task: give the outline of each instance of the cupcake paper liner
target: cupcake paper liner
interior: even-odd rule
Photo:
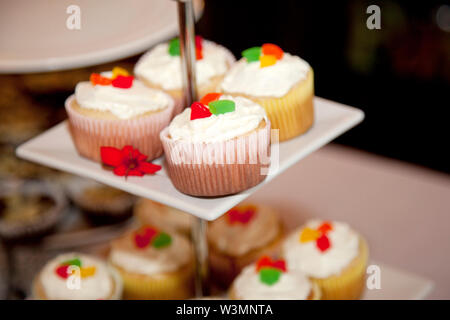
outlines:
[[[162,148],[159,136],[160,131],[169,124],[173,110],[173,104],[162,110],[148,115],[130,119],[122,120],[100,119],[86,116],[81,114],[73,109],[72,104],[76,102],[73,94],[66,101],[65,105],[69,118],[69,124],[72,137],[75,145],[80,155],[101,163],[100,147],[105,146],[109,146],[119,148],[130,145],[138,149],[142,153],[148,156],[148,161],[159,157],[162,153]]]
[[[160,134],[166,158],[168,172],[173,185],[181,192],[196,196],[216,196],[232,194],[245,190],[258,184],[265,179],[266,175],[262,174],[262,169],[268,168],[270,161],[270,122],[267,122],[263,128],[259,128],[247,134],[230,140],[208,143],[198,143],[180,140],[174,141],[169,136],[169,128],[164,129]]]
[[[338,275],[322,279],[312,278],[311,280],[321,288],[322,296],[322,300],[352,300],[359,299],[364,291],[365,283],[366,269],[368,261],[369,251],[367,243],[364,239],[361,238],[360,243],[359,255],[351,262],[349,266]]]
[[[3,221],[0,217],[0,238],[6,241],[15,241],[39,236],[44,234],[51,230],[58,223],[62,217],[67,204],[67,200],[63,192],[54,185],[49,182],[37,181],[18,180],[16,181],[5,181],[5,182],[0,189],[0,197],[11,195],[18,193],[26,195],[39,195],[46,196],[54,201],[54,205],[38,217],[29,221],[21,221],[11,222]]]
[[[279,142],[284,141],[295,137],[304,133],[313,125],[314,119],[313,99],[314,95],[313,70],[310,69],[308,76],[305,80],[298,83],[284,96],[279,98],[268,98],[240,95],[250,99],[261,105],[265,110],[271,123],[272,129],[279,129]],[[239,94],[228,93],[237,97]]]
[[[187,299],[192,297],[194,292],[193,287],[193,268],[189,265],[177,271],[164,273],[152,276],[143,275],[129,272],[120,267],[114,266],[117,269],[121,276],[123,281],[123,298],[130,300],[174,300]]]

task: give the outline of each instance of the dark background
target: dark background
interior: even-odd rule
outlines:
[[[448,121],[450,70],[450,33],[441,29],[436,21],[437,11],[446,1],[421,1],[417,3],[410,1],[305,1],[294,0],[274,1],[230,1],[206,0],[204,14],[197,24],[197,33],[227,47],[239,58],[243,49],[267,42],[276,43],[288,52],[300,56],[311,64],[315,72],[315,95],[360,108],[365,111],[366,117],[363,123],[336,140],[336,142],[383,155],[407,161],[449,173],[449,128]],[[366,10],[371,3],[381,7],[381,30],[369,30],[366,26],[367,15]]]

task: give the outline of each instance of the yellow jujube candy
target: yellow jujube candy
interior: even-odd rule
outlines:
[[[277,58],[273,55],[262,55],[260,58],[260,66],[261,68],[266,67],[273,65],[277,62]]]
[[[118,76],[120,75],[123,76],[129,76],[129,75],[128,71],[123,68],[119,67],[114,67],[112,71],[112,79],[114,79]]]
[[[300,239],[299,239],[301,243],[310,242],[308,241],[313,241],[317,240],[320,236],[320,232],[317,230],[315,230],[307,227],[303,229],[300,235]]]

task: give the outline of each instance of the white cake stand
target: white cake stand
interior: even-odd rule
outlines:
[[[207,281],[208,277],[207,266],[208,248],[206,238],[206,220],[216,219],[232,207],[252,194],[259,186],[234,195],[214,198],[196,198],[181,193],[174,188],[164,169],[152,176],[123,178],[115,176],[110,172],[103,169],[100,164],[88,160],[79,156],[76,151],[67,128],[67,124],[63,122],[20,146],[16,152],[19,157],[58,169],[82,176],[91,178],[103,183],[143,197],[149,198],[173,207],[189,212],[198,218],[193,227],[192,235],[196,257],[196,293],[198,297],[208,293]],[[315,122],[313,126],[306,134],[279,144],[273,144],[271,155],[272,159],[271,172],[261,185],[267,183],[289,167],[362,121],[365,116],[361,110],[316,97],[315,102]],[[194,15],[192,0],[177,0],[182,66],[186,105],[196,100],[195,64]],[[162,158],[155,161],[162,164]]]

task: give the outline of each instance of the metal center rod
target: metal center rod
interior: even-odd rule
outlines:
[[[192,0],[177,0],[178,8],[179,34],[181,62],[183,81],[185,106],[190,106],[193,102],[198,100],[197,93],[195,66],[196,59],[195,42],[195,21]],[[196,217],[192,227],[191,233],[195,254],[195,290],[197,298],[209,294],[208,279],[208,248],[206,236],[207,221]]]

